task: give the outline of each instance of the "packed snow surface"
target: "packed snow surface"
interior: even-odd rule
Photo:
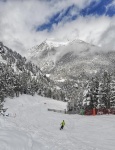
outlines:
[[[23,95],[18,98],[11,99],[7,98],[4,107],[8,109],[5,115],[9,114],[9,117],[5,116],[6,117],[0,116],[0,150],[115,150],[115,115],[90,116],[72,115],[48,111],[48,108],[61,110],[65,109],[67,104],[63,102],[57,101],[51,99],[45,98],[38,96],[31,96]],[[64,130],[59,131],[60,123],[64,119],[66,124]]]

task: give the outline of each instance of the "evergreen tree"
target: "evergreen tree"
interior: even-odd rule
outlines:
[[[102,81],[100,88],[100,96],[101,94],[100,99],[100,105],[102,108],[106,108],[109,109],[110,108],[110,104],[111,90],[110,85],[111,81],[111,77],[109,73],[105,71],[103,74],[101,81]]]
[[[85,109],[92,109],[97,107],[98,106],[99,94],[99,81],[98,77],[94,77],[96,78],[92,78],[89,82],[87,86],[87,89],[85,93],[84,92],[84,96],[83,105]]]

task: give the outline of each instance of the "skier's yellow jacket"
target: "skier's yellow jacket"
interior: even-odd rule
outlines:
[[[64,121],[60,124],[64,126],[65,125],[65,121]]]

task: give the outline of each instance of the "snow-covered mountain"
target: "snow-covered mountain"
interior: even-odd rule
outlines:
[[[1,41],[0,43],[0,61],[1,65],[2,63],[7,65],[13,69],[13,73],[14,71],[17,75],[18,74],[25,70],[26,71],[30,71],[31,75],[34,76],[39,75],[43,75],[41,70],[39,68],[38,69],[36,65],[32,64],[30,65],[33,65],[33,70],[28,67],[27,68],[27,64],[31,63],[29,61],[28,62],[26,58],[21,56],[20,54],[15,51],[13,51],[2,43]]]
[[[28,59],[30,60],[39,66],[44,73],[48,74],[48,77],[49,75],[51,79],[54,79],[60,81],[64,80],[71,77],[72,76],[78,76],[84,72],[89,75],[94,73],[94,74],[98,71],[103,68],[103,69],[113,67],[115,58],[114,60],[115,53],[113,52],[105,53],[103,49],[99,47],[85,42],[77,39],[74,39],[76,40],[63,42],[55,41],[55,42],[51,40],[47,40],[38,46],[33,47],[30,51]]]
[[[33,95],[36,93],[37,93],[42,96],[49,97],[60,100],[65,100],[61,98],[62,96],[62,91],[57,94],[58,88],[49,78],[44,75],[37,65],[34,64],[29,61],[24,57],[23,57],[18,53],[14,51],[13,51],[4,45],[2,44],[4,43],[0,42],[0,106],[1,108],[1,103],[3,102],[5,98],[9,96],[13,98],[13,97],[18,96],[21,94],[28,94]]]
[[[45,70],[49,69],[48,70],[54,67],[56,59],[56,57],[58,54],[59,53],[58,48],[60,47],[64,47],[69,44],[69,41],[62,42],[60,41],[51,40],[47,40],[45,41],[39,45],[36,46],[29,50],[28,60],[29,59],[30,60],[36,64],[42,69],[40,70]]]

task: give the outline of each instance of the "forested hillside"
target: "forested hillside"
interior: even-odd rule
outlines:
[[[21,94],[28,94],[33,95],[36,93],[42,96],[56,99],[64,100],[64,96],[63,99],[61,97],[62,93],[63,92],[56,88],[56,87],[52,81],[44,75],[38,67],[32,63],[26,60],[26,58],[21,56],[20,54],[12,50],[5,46],[4,46],[2,42],[0,42],[0,107],[2,107],[4,100],[7,97],[14,98],[12,97],[18,96]]]

